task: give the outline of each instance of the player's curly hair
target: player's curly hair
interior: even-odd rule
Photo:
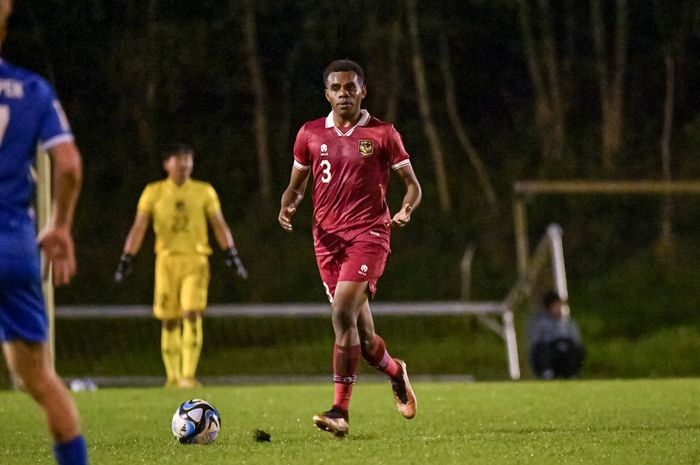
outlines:
[[[323,79],[324,87],[326,87],[328,82],[328,77],[331,73],[336,72],[341,72],[346,71],[353,72],[357,75],[359,79],[361,84],[364,84],[364,72],[362,68],[359,64],[352,60],[348,59],[340,59],[332,62],[328,65],[324,71],[323,75]]]

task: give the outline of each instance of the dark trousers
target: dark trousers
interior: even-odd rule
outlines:
[[[548,343],[540,343],[535,345],[532,349],[530,355],[530,359],[533,370],[535,374],[538,378],[569,378],[577,376],[580,372],[585,355],[585,347],[570,340],[571,339],[561,338]]]

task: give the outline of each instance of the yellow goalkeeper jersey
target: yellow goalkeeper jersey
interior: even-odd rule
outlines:
[[[139,212],[151,215],[156,238],[155,247],[156,254],[160,256],[201,254],[208,255],[212,253],[208,238],[207,218],[221,211],[219,199],[213,187],[208,183],[190,179],[178,187],[170,178],[148,184],[141,195],[137,208]]]

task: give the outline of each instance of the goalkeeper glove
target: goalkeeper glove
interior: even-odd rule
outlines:
[[[236,274],[243,279],[247,279],[248,273],[238,255],[237,249],[234,246],[225,250],[224,253],[225,254],[224,261],[225,265],[230,268],[236,266]]]
[[[114,279],[117,284],[122,283],[125,278],[130,275],[133,269],[133,261],[134,255],[127,253],[123,253],[120,258],[120,259],[116,272],[115,270]]]

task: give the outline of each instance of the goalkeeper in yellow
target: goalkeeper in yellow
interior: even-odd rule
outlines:
[[[114,279],[119,283],[131,273],[133,260],[140,248],[149,223],[153,220],[156,260],[155,269],[154,316],[162,321],[161,350],[167,376],[166,387],[191,388],[200,385],[194,378],[203,343],[202,324],[202,314],[206,307],[210,274],[208,256],[213,252],[209,245],[207,223],[211,225],[217,242],[225,254],[225,262],[227,266],[236,268],[237,275],[243,279],[247,278],[247,272],[237,253],[232,234],[223,216],[217,194],[210,184],[191,179],[194,159],[194,151],[186,146],[177,146],[165,153],[163,164],[168,178],[146,185],[138,203],[136,217],[127,237]]]

